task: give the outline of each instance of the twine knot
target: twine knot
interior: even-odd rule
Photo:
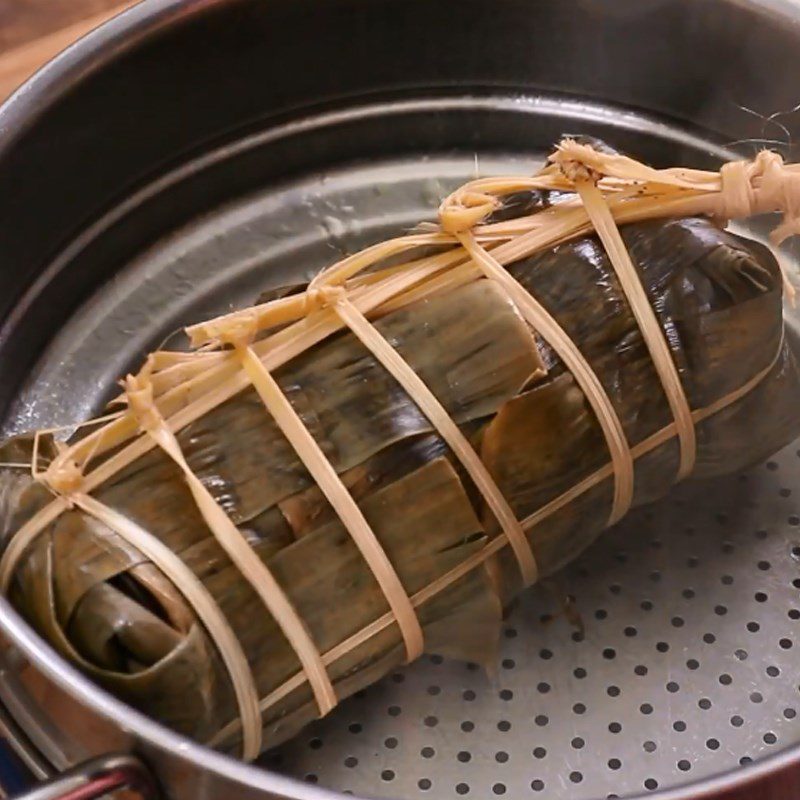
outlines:
[[[259,330],[259,322],[254,312],[242,313],[225,320],[219,327],[217,334],[218,340],[224,344],[229,344],[235,347],[247,347],[253,342]]]
[[[549,156],[548,160],[559,167],[565,178],[574,185],[587,182],[596,183],[604,176],[602,168],[607,155],[600,153],[593,147],[587,144],[582,144],[573,139],[566,137],[558,144],[555,152]]]
[[[69,500],[69,495],[79,492],[82,486],[84,478],[81,468],[73,458],[53,463],[44,473],[42,478],[53,491],[67,500],[71,508],[73,504]]]
[[[800,173],[787,168],[781,156],[773,151],[762,150],[751,162],[737,161],[724,164],[720,171],[720,190],[717,217],[726,220],[777,211],[782,212],[782,222],[769,234],[772,244],[777,246],[790,236],[800,233]]]
[[[573,159],[565,159],[559,162],[560,169],[566,179],[576,186],[581,183],[591,183],[595,184],[601,179],[602,174],[590,166],[579,160]]]
[[[161,418],[155,406],[152,383],[150,379],[150,373],[146,366],[138,375],[128,375],[124,382],[125,392],[130,410],[135,417],[141,429],[146,432],[152,432],[161,426]]]
[[[454,234],[466,232],[481,222],[492,213],[501,207],[502,203],[497,197],[483,192],[471,191],[462,187],[447,197],[439,207],[438,215],[441,228],[446,233]]]
[[[763,149],[752,161],[735,161],[724,164],[720,170],[719,216],[728,219],[741,218],[768,211],[781,210],[790,218],[796,217],[798,208],[797,191],[800,186],[797,182],[797,176],[787,170],[780,154]]]
[[[752,162],[738,161],[729,162],[723,165],[720,170],[720,188],[718,216],[725,220],[749,217],[754,211],[756,204],[756,197],[753,185],[753,179],[757,161]]]
[[[344,287],[326,284],[316,285],[312,282],[305,291],[304,296],[303,314],[307,315],[339,302],[346,296],[346,291]]]

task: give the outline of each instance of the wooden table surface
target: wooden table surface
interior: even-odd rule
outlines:
[[[125,8],[134,4],[137,0],[0,0],[0,103],[39,67],[81,36]]]

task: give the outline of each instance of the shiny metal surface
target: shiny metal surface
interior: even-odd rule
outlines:
[[[797,495],[800,461],[796,444],[753,471],[724,480],[679,487],[668,502],[634,512],[563,574],[563,586],[574,595],[586,632],[571,627],[545,590],[528,593],[507,620],[497,675],[489,677],[469,665],[433,657],[393,675],[271,755],[267,763],[293,775],[312,776],[323,785],[389,797],[525,797],[590,799],[687,785],[796,746],[800,738],[800,692],[796,669],[800,630],[800,521]]]
[[[122,789],[133,792],[144,800],[157,800],[159,792],[147,768],[136,758],[129,754],[103,756],[81,764],[64,772],[57,776],[40,784],[22,797],[17,796],[17,800],[93,800]]]
[[[629,111],[617,111],[595,103],[545,96],[468,96],[364,105],[349,110],[317,115],[244,138],[212,151],[166,175],[101,218],[57,260],[66,264],[80,256],[128,214],[140,213],[150,205],[163,209],[184,184],[214,170],[236,173],[243,161],[304,135],[320,136],[332,144],[357,132],[363,136],[386,137],[389,127],[407,128],[435,116],[440,132],[455,137],[459,129],[501,129],[510,123],[527,127],[530,139],[541,144],[518,150],[476,147],[454,155],[441,147],[410,157],[383,156],[365,164],[337,166],[301,173],[298,177],[252,191],[197,218],[151,244],[122,267],[67,320],[27,378],[0,426],[1,436],[37,428],[69,424],[100,412],[119,375],[136,366],[142,356],[184,325],[251,303],[264,289],[309,278],[329,261],[426,220],[433,220],[441,198],[475,174],[530,173],[546,158],[548,141],[556,140],[562,130],[590,131],[614,141],[634,137],[638,150],[655,154],[673,151],[692,152],[693,161],[736,157],[734,153],[668,123]]]
[[[7,743],[11,753],[18,759],[18,763],[11,766],[21,766],[17,776],[17,782],[26,788],[32,780],[42,781],[52,777],[55,773],[53,764],[45,758],[40,749],[25,732],[25,728],[29,726],[27,720],[22,726],[13,713],[0,702],[0,738]],[[9,794],[9,787],[3,785],[4,797]]]
[[[340,254],[428,217],[448,188],[473,174],[529,170],[562,132],[594,133],[655,163],[713,164],[742,138],[777,138],[791,155],[794,115],[780,118],[789,133],[761,119],[796,103],[793,87],[773,78],[800,67],[800,19],[793,3],[724,3],[724,14],[706,4],[665,0],[570,4],[547,2],[462,3],[456,16],[445,2],[335,2],[147,1],[52,64],[0,111],[0,290],[7,309],[0,335],[0,394],[5,430],[72,422],[98,408],[116,377],[183,322],[251,300],[261,289],[315,270]],[[700,798],[773,772],[800,759],[800,696],[791,675],[797,641],[797,489],[800,464],[793,448],[744,478],[680,488],[673,502],[643,511],[609,535],[564,577],[586,622],[582,640],[561,618],[545,625],[540,618],[555,611],[541,590],[527,595],[510,618],[499,673],[492,681],[460,664],[428,660],[368,691],[257,767],[246,766],[187,742],[111,699],[62,663],[4,603],[0,603],[3,644],[0,698],[43,755],[59,769],[107,750],[134,750],[153,767],[169,797],[337,797],[346,789],[376,797],[602,797],[608,794]],[[387,54],[386,41],[414,40],[414,59]]]

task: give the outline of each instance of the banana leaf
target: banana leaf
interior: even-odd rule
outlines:
[[[235,698],[220,655],[181,594],[142,554],[97,520],[73,509],[60,515],[28,550],[10,588],[12,602],[49,643],[103,687],[176,730],[235,753],[240,746]],[[783,336],[781,272],[769,250],[699,218],[678,218],[623,225],[622,235],[665,335],[692,409],[709,406],[768,368],[759,385],[728,407],[698,423],[696,477],[706,477],[740,469],[767,456],[800,434],[800,373]],[[418,373],[469,438],[518,517],[527,517],[607,463],[608,450],[593,412],[569,371],[493,282],[479,280],[388,313],[374,324]],[[357,501],[410,594],[429,585],[500,534],[498,525],[458,462],[407,394],[353,335],[341,331],[275,371],[278,383]],[[378,584],[347,533],[253,390],[242,392],[178,432],[179,442],[191,466],[286,591],[322,653],[335,646],[389,610]],[[545,306],[579,347],[606,390],[633,446],[673,421],[652,360],[603,248],[589,235],[515,262],[508,269]],[[181,557],[214,597],[241,643],[263,698],[301,669],[296,655],[256,595],[209,532],[177,467],[156,448],[127,466],[93,494],[147,529]],[[504,608],[521,589],[519,569],[508,547],[418,607],[428,651],[491,665]],[[606,525],[613,488],[609,477],[531,528],[528,533],[542,578],[554,574],[596,540]],[[400,631],[392,624],[330,665],[330,675],[340,699],[372,683],[406,659]],[[0,533],[5,541],[52,497],[44,487],[20,470],[0,471]],[[667,493],[678,468],[678,444],[671,438],[636,460],[634,505],[651,502]],[[306,683],[264,711],[265,745],[285,741],[319,713]],[[0,447],[0,462],[30,460],[33,440],[19,436]],[[521,192],[508,200],[513,215],[557,201],[556,196]],[[41,452],[53,457],[56,444],[44,437]]]

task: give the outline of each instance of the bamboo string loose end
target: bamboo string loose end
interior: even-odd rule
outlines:
[[[797,308],[797,289],[792,280],[792,268],[787,261],[787,259],[774,245],[771,249],[781,271],[784,298],[792,309]]]

